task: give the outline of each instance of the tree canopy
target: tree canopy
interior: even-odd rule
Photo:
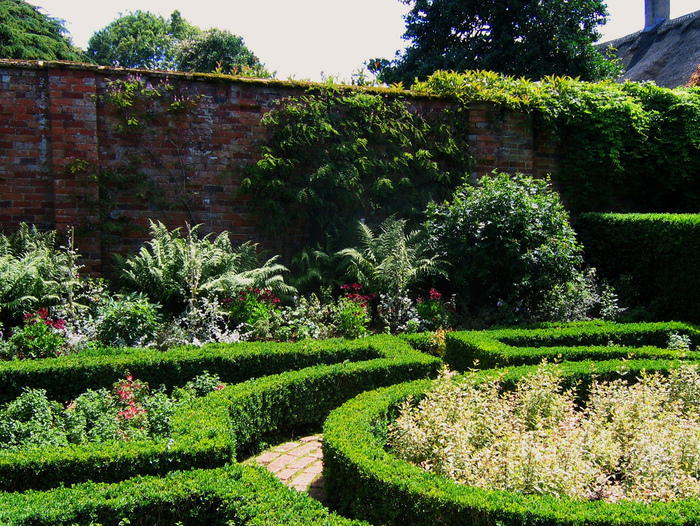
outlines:
[[[596,80],[610,76],[618,72],[616,64],[602,56],[592,44],[600,37],[596,28],[606,22],[607,12],[604,0],[509,0],[497,1],[467,0],[401,0],[413,7],[406,16],[406,31],[403,38],[410,42],[409,46],[391,62],[385,59],[373,59],[367,64],[370,70],[378,73],[380,80],[391,83],[402,82],[409,87],[416,78],[423,80],[437,70],[490,70],[509,75],[536,80],[548,75],[579,77],[585,80]]]
[[[213,72],[217,71],[238,73],[244,70],[249,71],[257,69],[262,74],[264,69],[253,52],[244,45],[243,38],[224,30],[216,29],[210,29],[182,42],[178,50],[177,67],[179,71]]]
[[[208,72],[220,71],[237,73],[244,69],[247,74],[257,73],[261,76],[269,76],[251,50],[244,45],[242,38],[227,31],[212,29],[204,31],[186,21],[177,10],[167,20],[161,16],[142,11],[137,11],[120,17],[93,35],[89,41],[87,53],[97,64],[134,68],[157,69],[169,69],[181,71]]]
[[[160,69],[173,69],[175,65],[176,51],[176,42],[200,31],[183,20],[178,11],[174,11],[168,21],[161,16],[139,10],[134,13],[123,15],[104,28],[96,32],[89,40],[87,53],[89,57],[99,64],[133,68]]]
[[[73,46],[66,36],[67,32],[61,20],[45,15],[38,8],[27,3],[23,0],[0,0],[0,58],[6,58],[30,60],[70,60],[77,61],[84,60],[81,50]]]

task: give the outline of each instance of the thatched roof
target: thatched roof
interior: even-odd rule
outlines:
[[[671,88],[686,85],[700,65],[700,10],[679,18],[664,21],[655,26],[609,42],[598,44],[601,51],[611,46],[617,50],[616,54],[622,61],[626,71],[620,79],[637,81],[654,80],[657,85]]]

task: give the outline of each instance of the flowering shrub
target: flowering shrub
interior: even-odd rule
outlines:
[[[352,339],[360,337],[367,333],[367,327],[371,321],[370,308],[370,302],[375,298],[374,294],[365,295],[361,293],[363,285],[359,283],[345,284],[340,287],[344,294],[338,299],[337,306],[334,316],[337,331],[344,337]]]
[[[226,298],[221,302],[223,307],[228,314],[231,322],[236,326],[251,333],[253,337],[263,337],[268,331],[267,329],[276,312],[278,313],[281,300],[273,294],[272,290],[263,290],[259,288],[249,288],[239,292],[237,298]]]
[[[434,288],[431,288],[427,296],[417,298],[416,303],[416,310],[421,323],[421,329],[433,331],[442,328],[449,328],[451,325],[451,318],[455,311],[455,299],[453,296],[448,302],[444,301],[441,293]]]
[[[498,379],[477,384],[473,375],[454,383],[449,374],[443,374],[431,392],[417,404],[407,401],[389,432],[389,442],[399,456],[432,472],[449,477],[460,483],[481,488],[570,497],[579,499],[615,501],[622,499],[645,502],[697,498],[700,494],[700,374],[696,365],[677,368],[666,378],[659,375],[644,375],[631,385],[622,380],[592,383],[586,407],[578,408],[572,391],[562,391],[556,369],[544,366],[522,379],[514,391],[504,391]]]
[[[65,320],[52,318],[46,308],[40,308],[34,313],[27,313],[24,317],[24,326],[13,333],[8,342],[0,347],[0,355],[9,358],[33,358],[56,357],[66,352],[66,341],[64,336]]]
[[[158,436],[168,436],[170,432],[170,419],[179,405],[193,398],[224,388],[219,377],[205,372],[180,388],[176,388],[170,397],[162,390],[151,391],[146,383],[134,378],[127,372],[124,378],[116,382],[111,389],[88,390],[64,407],[58,403],[47,399],[46,391],[42,389],[27,389],[16,399],[0,409],[0,449],[16,450],[36,446],[64,446],[70,444],[99,443],[111,440],[135,440]]]

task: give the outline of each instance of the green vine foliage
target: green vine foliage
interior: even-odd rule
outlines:
[[[244,181],[244,192],[252,196],[252,205],[261,219],[263,228],[270,234],[290,233],[301,227],[313,234],[308,242],[323,240],[326,234],[335,237],[355,226],[360,218],[374,224],[393,214],[411,221],[418,221],[428,202],[443,199],[469,173],[472,162],[467,146],[467,121],[462,116],[463,108],[449,108],[436,115],[423,115],[400,96],[362,91],[346,91],[331,86],[282,100],[279,106],[264,116],[262,123],[270,128],[270,140],[263,148],[261,159],[249,169],[248,177]]]
[[[204,142],[201,130],[192,125],[200,112],[202,95],[191,94],[186,87],[172,85],[167,79],[151,82],[133,74],[123,79],[110,82],[101,97],[103,103],[114,110],[117,118],[113,128],[134,146],[130,154],[111,171],[103,171],[98,175],[100,182],[100,193],[105,196],[106,215],[115,214],[109,208],[124,191],[141,199],[157,209],[163,209],[173,206],[171,197],[175,197],[190,213],[192,222],[197,223],[189,208],[194,195],[189,186],[189,182],[193,176],[190,157],[200,151],[198,145]],[[160,182],[159,174],[166,175],[169,180],[176,182],[175,186],[168,184],[166,189]],[[143,165],[155,165],[159,172],[152,174],[144,173]],[[163,151],[162,144],[169,145],[168,151]]]
[[[583,82],[572,78],[548,77],[538,83],[483,71],[473,71],[468,73],[437,72],[425,81],[414,84],[413,90],[449,96],[466,106],[475,102],[489,102],[508,108],[533,113],[538,129],[553,132],[560,142],[560,172],[553,175],[564,199],[573,211],[668,212],[697,212],[700,199],[700,88],[663,88],[650,83]]]

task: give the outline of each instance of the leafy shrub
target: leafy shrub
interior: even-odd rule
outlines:
[[[63,334],[65,326],[65,320],[51,318],[47,309],[42,308],[33,314],[26,314],[24,326],[15,330],[7,342],[0,347],[0,357],[13,358],[36,358],[55,357],[65,353],[67,343]]]
[[[541,367],[533,374],[523,376],[514,392],[503,392],[499,381],[477,383],[471,375],[456,384],[445,375],[417,405],[405,404],[389,434],[390,443],[401,457],[466,485],[491,489],[570,497],[588,500],[672,500],[697,497],[700,492],[700,481],[696,477],[700,456],[700,395],[700,376],[695,365],[672,370],[668,379],[657,375],[644,375],[632,386],[621,380],[592,384],[584,411],[578,410],[573,391],[562,392],[555,369]]]
[[[46,390],[25,388],[23,393],[0,410],[0,449],[16,450],[34,446],[65,446],[69,444],[101,443],[111,440],[129,441],[170,434],[170,421],[179,404],[224,388],[223,384],[217,375],[212,375],[205,371],[180,388],[176,388],[171,397],[161,390],[152,392],[147,383],[135,379],[127,372],[124,378],[115,383],[111,389],[88,390],[77,397],[64,408],[58,402],[48,401]]]
[[[19,320],[22,314],[38,308],[57,304],[62,297],[66,284],[72,283],[74,276],[73,260],[68,249],[56,246],[56,231],[41,232],[35,227],[31,227],[23,223],[15,234],[8,235],[0,234],[0,324],[10,326]]]
[[[160,323],[159,306],[149,302],[147,297],[142,293],[133,293],[125,295],[105,298],[100,304],[98,311],[98,317],[96,321],[96,336],[102,343],[113,346],[126,346],[141,345],[146,346],[154,342]]]
[[[548,182],[521,175],[496,174],[481,178],[477,186],[464,185],[455,191],[451,202],[431,206],[428,210],[427,228],[432,247],[451,264],[450,285],[460,296],[460,302],[474,312],[484,308],[494,313],[499,301],[516,307],[526,315],[534,315],[549,291],[574,279],[581,260],[581,250],[568,220],[568,215],[555,192],[550,190]]]

